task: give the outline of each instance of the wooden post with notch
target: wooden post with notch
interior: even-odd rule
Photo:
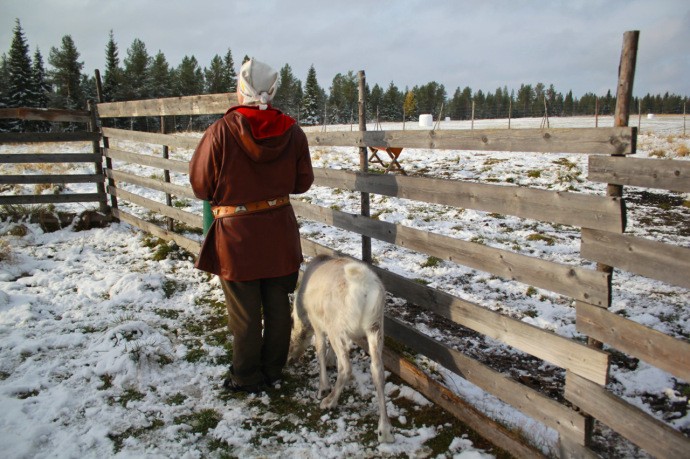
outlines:
[[[95,76],[97,95],[99,103],[104,103],[104,98],[100,73],[98,69],[95,69]],[[117,198],[114,194],[110,193],[111,209],[117,210],[118,206]],[[109,148],[109,142],[108,137],[102,136],[102,142],[104,150]],[[112,170],[112,159],[106,156],[105,159],[106,169]],[[116,186],[114,179],[108,177],[107,181],[109,189]],[[119,220],[117,218],[113,217],[114,222]]]
[[[358,72],[359,79],[358,98],[359,124],[359,132],[366,132],[365,89],[365,72],[362,70]],[[367,236],[362,236],[362,260],[368,263],[372,263],[371,242],[371,238]],[[365,174],[368,173],[368,156],[367,145],[359,147],[360,161],[360,172]],[[369,193],[361,192],[361,216],[370,217],[370,197]]]
[[[165,116],[160,116],[160,130],[161,134],[166,134]],[[167,221],[168,231],[174,231],[174,219],[168,216]],[[167,145],[163,145],[162,155],[164,159],[169,159],[169,148]],[[168,169],[164,169],[164,180],[166,183],[170,183],[170,172]],[[168,193],[166,193],[166,205],[172,208],[172,196]]]

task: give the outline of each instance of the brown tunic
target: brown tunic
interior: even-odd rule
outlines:
[[[306,135],[293,119],[274,109],[260,110],[254,107],[241,106],[231,108],[226,115],[209,127],[200,141],[190,162],[190,183],[197,198],[209,201],[212,206],[244,204],[250,202],[273,199],[283,195],[303,193],[309,189],[314,179]],[[265,211],[216,219],[211,226],[203,243],[196,267],[230,281],[245,281],[282,276],[298,271],[302,256],[298,226],[292,207],[289,205]]]

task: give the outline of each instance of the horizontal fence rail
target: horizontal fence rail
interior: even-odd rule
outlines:
[[[61,122],[72,122],[87,123],[91,121],[91,115],[90,111],[80,110],[69,110],[41,108],[5,108],[0,110],[0,119],[16,119],[40,121]]]
[[[237,97],[235,93],[225,93],[221,94],[214,94],[154,99],[104,103],[98,104],[98,113],[101,118],[134,117],[147,116],[160,116],[222,114],[226,112],[228,108],[237,105]]]
[[[539,220],[549,222],[617,232],[622,232],[624,224],[624,213],[621,198],[555,191],[533,189],[515,186],[499,186],[486,184],[462,182],[455,180],[389,175],[374,175],[338,170],[314,168],[316,185],[345,189],[432,203]]]
[[[548,129],[503,129],[436,131],[343,131],[307,133],[310,146],[332,146],[379,147],[437,149],[545,153],[572,153],[628,155],[634,153],[637,134],[636,128],[570,128]]]
[[[588,179],[597,182],[653,188],[657,188],[679,192],[690,192],[690,161],[628,158],[589,156]]]

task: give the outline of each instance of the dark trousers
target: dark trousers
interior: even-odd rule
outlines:
[[[287,360],[291,329],[291,306],[289,296],[296,288],[298,272],[286,276],[242,282],[220,280],[225,296],[230,328],[233,335],[233,377],[238,385],[250,385],[259,384],[268,379],[274,380],[280,378]]]

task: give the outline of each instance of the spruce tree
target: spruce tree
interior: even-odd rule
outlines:
[[[321,115],[323,107],[323,90],[319,87],[315,69],[313,63],[308,72],[305,84],[304,93],[302,100],[302,110],[301,123],[307,125],[318,125],[322,117]]]
[[[105,102],[109,102],[121,100],[122,94],[122,69],[120,66],[118,47],[114,39],[113,31],[111,29],[109,36],[109,40],[106,46],[106,65],[104,74],[102,92],[103,90],[103,98]]]
[[[151,62],[148,73],[148,77],[150,92],[149,97],[156,98],[162,98],[169,97],[174,93],[173,82],[173,73],[164,54],[160,50],[154,57]]]
[[[228,85],[227,92],[236,92],[237,88],[237,73],[235,69],[235,66],[231,51],[229,48],[224,58],[225,73],[227,77]]]
[[[50,100],[51,87],[47,80],[46,71],[44,67],[42,54],[41,54],[39,49],[37,48],[34,54],[32,69],[32,83],[34,95],[34,106],[40,108],[47,108]],[[37,132],[46,132],[50,130],[50,123],[47,121],[38,121],[31,123]]]
[[[8,108],[9,96],[7,89],[9,84],[9,67],[6,54],[3,53],[0,57],[0,108]],[[0,132],[8,132],[11,126],[10,120],[0,119]]]
[[[151,59],[144,43],[136,37],[127,51],[127,56],[124,60],[124,67],[122,84],[123,94],[123,100],[135,100],[150,98],[150,92],[149,67],[151,63]]]
[[[382,97],[381,106],[379,113],[381,121],[397,121],[402,120],[404,108],[406,101],[405,95],[400,91],[392,80]],[[411,116],[411,111],[406,111],[416,109],[416,102],[413,107],[411,106],[404,111],[408,117]]]
[[[54,88],[53,99],[51,105],[57,108],[74,109],[78,109],[82,110],[86,108],[84,93],[82,86],[82,77],[81,72],[84,64],[78,60],[80,55],[70,35],[65,35],[62,39],[62,45],[60,50],[52,46],[49,57],[49,62],[54,69],[50,72],[50,77]]]
[[[180,96],[196,95],[204,93],[204,79],[202,71],[195,57],[184,56],[175,73],[175,95]]]
[[[10,49],[8,60],[8,107],[30,107],[34,106],[35,99],[31,60],[29,54],[29,48],[23,33],[19,19],[16,19],[13,38]],[[24,131],[29,126],[25,120],[12,120],[11,125],[11,131]]]
[[[204,69],[204,74],[206,85],[205,92],[210,94],[230,92],[230,84],[229,79],[223,59],[217,54],[211,59],[210,67]]]
[[[300,118],[300,105],[302,98],[302,86],[300,81],[296,79],[289,64],[285,64],[279,72],[279,85],[277,89],[276,94],[272,102],[272,105],[286,114],[296,119]]]

